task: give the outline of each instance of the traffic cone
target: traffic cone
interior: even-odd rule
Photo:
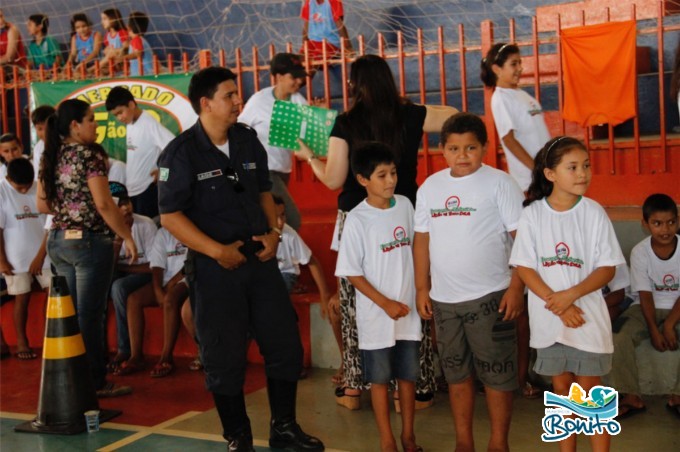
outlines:
[[[37,416],[34,420],[17,425],[14,430],[18,432],[63,434],[78,434],[86,429],[84,413],[90,410],[99,410],[99,406],[83,341],[74,307],[65,278],[61,276],[52,276],[47,308],[39,405]],[[100,422],[108,420],[120,414],[118,410],[100,410]]]

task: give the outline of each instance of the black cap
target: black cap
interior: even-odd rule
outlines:
[[[112,197],[118,198],[120,200],[125,200],[130,199],[126,186],[119,182],[113,181],[109,181],[109,187]]]
[[[296,78],[306,77],[307,73],[302,63],[302,56],[290,53],[277,53],[272,59],[270,63],[270,70],[272,75],[289,73]]]

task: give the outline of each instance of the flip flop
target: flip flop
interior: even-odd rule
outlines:
[[[126,359],[122,359],[118,360],[115,358],[109,362],[107,363],[106,368],[107,372],[113,374],[114,374],[119,371],[120,368],[123,363],[126,362]]]
[[[674,405],[670,405],[672,404],[668,403],[665,405],[667,410],[674,414],[678,417],[680,418],[680,404]]]
[[[201,361],[200,357],[197,356],[189,365],[189,369],[193,371],[198,371],[203,369],[203,365]]]
[[[150,373],[151,378],[160,378],[165,377],[172,373],[174,369],[173,363],[167,362],[161,362],[156,364]]]
[[[144,364],[137,364],[133,363],[128,360],[122,363],[118,369],[113,372],[113,375],[118,376],[126,376],[142,370],[145,368]]]
[[[637,414],[642,413],[646,411],[646,406],[638,407],[626,404],[620,404],[619,407],[619,414],[616,418],[617,422],[618,421],[631,417]]]
[[[528,399],[535,399],[540,397],[543,395],[543,391],[539,388],[534,386],[529,382],[527,381],[525,384],[524,388],[522,390],[522,394],[523,398]]]
[[[37,354],[35,353],[30,349],[22,351],[19,351],[15,353],[15,357],[20,360],[32,360],[37,358]]]

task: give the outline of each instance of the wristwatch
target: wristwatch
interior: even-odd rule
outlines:
[[[278,241],[281,242],[282,240],[282,230],[277,227],[272,227],[270,231],[270,232],[273,231],[278,235]]]

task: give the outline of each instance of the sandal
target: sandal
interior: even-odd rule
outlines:
[[[113,374],[119,370],[121,366],[128,358],[119,358],[118,355],[117,356],[113,358],[110,362],[107,363],[106,368],[107,372]]]
[[[360,400],[361,394],[352,395],[346,393],[347,390],[351,390],[351,388],[345,387],[339,387],[335,389],[336,403],[349,409],[350,410],[360,410]]]
[[[137,372],[143,370],[145,366],[143,363],[137,364],[129,360],[122,363],[119,368],[114,371],[112,375],[119,376],[126,376]]]
[[[189,365],[189,369],[193,371],[199,371],[203,369],[203,365],[201,361],[200,356],[197,356]]]
[[[522,394],[523,398],[528,399],[535,399],[541,397],[543,393],[543,390],[537,387],[532,385],[531,383],[527,381],[524,386],[522,390]]]
[[[29,348],[29,349],[21,351],[19,351],[15,353],[15,357],[20,360],[32,360],[37,358],[37,354],[33,352],[33,350]]]
[[[150,373],[151,378],[160,378],[165,377],[169,375],[173,372],[174,368],[174,364],[170,362],[158,362],[154,367]]]

